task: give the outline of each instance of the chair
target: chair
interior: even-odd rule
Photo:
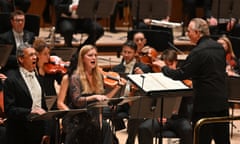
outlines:
[[[240,57],[240,47],[239,49],[240,43],[240,37],[230,36],[229,35],[230,42],[231,40],[233,50],[235,55],[236,55],[236,58],[239,59]]]
[[[25,27],[24,29],[34,33],[37,37],[39,35],[40,27],[40,17],[36,15],[30,14],[26,14],[25,17]],[[9,31],[11,29],[10,14],[11,13],[0,13],[0,21],[2,22],[1,25],[0,29],[0,33],[3,33]]]
[[[127,39],[129,40],[133,40],[133,37],[135,33],[139,32],[143,32],[145,36],[145,37],[147,40],[147,45],[148,45],[154,48],[158,51],[162,51],[170,47],[169,43],[173,44],[173,34],[167,31],[153,30],[131,30],[133,31],[129,31],[127,35]]]
[[[231,115],[234,116],[234,104],[240,104],[240,98],[239,89],[240,81],[240,77],[227,77],[227,86],[228,100],[229,104],[230,102],[231,111]],[[231,128],[231,137],[233,134],[233,128],[234,126],[232,121],[231,125],[232,123]]]

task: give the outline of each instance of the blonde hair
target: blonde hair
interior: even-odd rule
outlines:
[[[99,70],[99,67],[97,66],[93,69],[92,74],[93,72],[93,85],[91,85],[87,78],[84,67],[84,57],[88,51],[92,50],[93,49],[98,50],[92,45],[86,45],[81,48],[81,49],[78,56],[78,63],[77,68],[75,72],[77,74],[79,74],[81,82],[81,86],[83,87],[83,94],[89,94],[93,93],[100,94],[104,92],[103,79],[103,77]]]
[[[230,39],[225,35],[221,36],[218,40],[222,40],[226,43],[227,47],[226,54],[230,54],[234,59],[236,57],[234,53]]]

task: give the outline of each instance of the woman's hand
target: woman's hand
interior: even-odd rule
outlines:
[[[161,68],[165,66],[166,66],[165,62],[161,60],[157,60],[152,63],[152,64],[160,67]]]
[[[104,101],[108,99],[108,97],[104,95],[95,95],[95,99],[99,101]]]

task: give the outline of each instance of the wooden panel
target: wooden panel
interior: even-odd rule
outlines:
[[[40,26],[44,26],[44,22],[43,17],[42,15],[46,4],[46,0],[31,0],[31,5],[27,13],[38,15],[40,16]]]

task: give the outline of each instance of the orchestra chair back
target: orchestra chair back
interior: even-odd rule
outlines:
[[[229,115],[234,116],[234,112],[235,104],[240,104],[240,96],[239,89],[240,81],[240,77],[227,77],[227,89],[228,97],[228,101],[230,104],[231,110],[231,114]],[[233,122],[231,122],[231,137],[233,134],[233,126],[234,128]]]
[[[135,33],[140,32],[144,33],[146,40],[147,38],[147,44],[145,45],[148,45],[154,48],[158,51],[159,51],[159,52],[164,50],[170,47],[169,43],[173,44],[173,34],[171,32],[160,30],[150,30],[140,29],[142,30],[138,29],[140,30],[132,30],[128,32],[127,37],[128,40],[133,40],[133,37]]]
[[[239,49],[240,43],[240,37],[232,36],[228,35],[230,36],[228,36],[232,44],[232,47],[235,55],[238,60],[240,57],[240,47]]]
[[[25,27],[24,29],[34,33],[37,36],[39,36],[40,28],[40,16],[31,14],[26,14],[25,17]],[[5,13],[1,12],[0,15],[1,26],[0,29],[0,33],[3,33],[8,31],[12,28],[11,26],[10,17],[10,13]]]

